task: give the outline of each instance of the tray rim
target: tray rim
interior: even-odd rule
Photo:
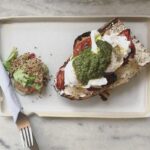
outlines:
[[[37,18],[37,19],[41,18],[45,19],[46,18],[107,18],[114,17],[129,18],[150,18],[150,15],[117,15],[111,14],[113,15],[84,15],[86,16],[82,15],[84,16],[76,15],[64,15],[66,16],[56,15],[57,16],[53,15],[47,15],[43,16],[37,15],[33,16],[35,15],[28,15],[22,16],[18,15],[8,16],[1,16],[0,18],[1,20],[8,19],[20,19],[20,18],[22,19],[27,18],[25,19],[32,18]]]
[[[119,112],[103,113],[100,114],[88,112],[71,112],[67,113],[69,112],[64,113],[60,112],[55,113],[39,112],[32,112],[30,113],[26,112],[26,114],[30,116],[32,115],[36,115],[40,117],[49,117],[66,118],[109,118],[107,119],[112,118],[116,119],[127,118],[145,118],[150,117],[149,111],[144,111],[146,112]],[[0,113],[0,117],[10,117],[11,115],[11,114],[7,112],[5,113]]]
[[[27,21],[28,20],[32,20],[39,21],[45,19],[58,19],[56,20],[63,19],[77,19],[75,20],[82,19],[107,19],[116,18],[129,19],[148,20],[150,19],[150,15],[95,15],[91,16],[93,15],[85,16],[68,16],[70,15],[66,16],[32,16],[28,15],[30,16],[8,16],[0,17],[0,23],[3,22],[3,23],[7,23],[8,20],[8,22],[15,21],[24,20],[23,22]]]
[[[93,20],[100,19],[110,19],[118,17],[118,18],[127,19],[129,22],[131,18],[132,19],[147,21],[150,21],[150,15],[96,15],[92,16],[10,16],[0,17],[0,24],[7,23],[23,22],[31,21],[33,22],[35,21],[40,22],[45,19],[47,19],[47,21],[53,21],[53,19],[56,21],[60,21],[60,22],[64,20],[69,21],[72,19],[76,19],[75,21],[83,20],[84,21],[88,19],[90,20],[95,19]],[[48,117],[67,118],[141,118],[150,117],[150,94],[148,91],[147,93],[147,97],[146,102],[147,104],[144,112],[119,112],[103,113],[97,114],[99,113],[83,112],[70,112],[62,113],[62,111],[60,115],[60,112],[55,113],[41,112],[32,112],[27,114],[29,115],[36,114],[37,116],[42,117]],[[8,116],[7,117],[11,116],[10,113],[6,112],[3,113],[0,108],[0,116],[4,117]],[[148,78],[147,88],[147,92],[149,88],[150,90],[150,78]],[[148,71],[147,73],[149,77],[150,75],[150,71]],[[0,98],[4,99],[3,98],[2,95]]]

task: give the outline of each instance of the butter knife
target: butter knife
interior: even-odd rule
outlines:
[[[3,92],[5,96],[6,101],[9,108],[11,114],[15,123],[16,123],[19,113],[19,112],[23,110],[23,108],[22,108],[18,98],[16,94],[16,92],[14,92],[14,89],[11,84],[11,81],[0,59],[0,85]]]

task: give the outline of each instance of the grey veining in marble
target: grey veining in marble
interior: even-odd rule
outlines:
[[[109,15],[113,14],[124,15],[149,15],[150,11],[149,12],[150,1],[148,0],[1,0],[0,3],[0,16],[4,16],[9,15],[9,16],[18,15]]]
[[[31,119],[32,126],[41,150],[136,150],[150,150],[150,118],[142,119],[118,119],[114,120],[110,119],[72,119],[50,118],[40,118],[33,116],[29,119]],[[136,15],[150,15],[150,0],[21,0],[0,0],[0,16],[28,15],[36,15],[40,16],[45,15],[49,16],[58,15],[84,15]],[[17,132],[16,126],[13,123],[10,118],[6,118],[0,117],[0,150],[22,150],[22,146],[20,142],[20,138]]]

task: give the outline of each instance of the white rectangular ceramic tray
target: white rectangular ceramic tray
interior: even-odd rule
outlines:
[[[108,118],[123,118],[146,117],[150,116],[150,99],[149,94],[150,90],[149,85],[149,80],[150,78],[148,68],[143,71],[127,84],[120,87],[114,90],[108,100],[104,102],[97,96],[88,100],[82,101],[71,101],[67,99],[60,96],[59,95],[52,86],[55,74],[66,59],[70,56],[72,52],[74,39],[80,34],[90,30],[97,29],[114,17],[17,17],[11,18],[4,18],[0,19],[0,58],[3,60],[7,58],[11,51],[13,47],[17,47],[19,51],[19,54],[29,51],[34,52],[41,57],[42,60],[48,65],[50,72],[53,76],[53,77],[46,91],[43,95],[25,96],[18,95],[19,98],[24,108],[24,111],[28,114],[34,113],[40,116],[59,117],[85,117]],[[128,26],[137,37],[145,46],[145,47],[150,49],[150,45],[148,44],[150,40],[150,17],[120,17],[120,19],[124,21],[125,25]],[[1,108],[0,115],[5,116],[10,116],[5,101],[4,97],[1,103]]]

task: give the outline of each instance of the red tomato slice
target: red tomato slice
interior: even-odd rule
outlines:
[[[90,37],[91,36],[87,37],[81,40],[82,41],[77,41],[77,42],[74,48],[73,54],[74,56],[78,56],[82,50],[83,51],[85,48],[90,47],[91,47],[91,38]]]
[[[127,37],[127,40],[131,42],[129,48],[130,46],[131,52],[130,54],[133,59],[135,52],[135,46],[133,42],[132,43],[132,39],[130,29],[126,29],[124,30],[119,34],[122,35],[123,35]]]
[[[57,79],[56,83],[56,87],[60,90],[64,89],[64,71],[60,69],[57,75],[57,76],[56,80]]]
[[[119,34],[122,35],[126,36],[127,40],[130,41],[131,39],[130,29],[126,29],[124,30]]]

